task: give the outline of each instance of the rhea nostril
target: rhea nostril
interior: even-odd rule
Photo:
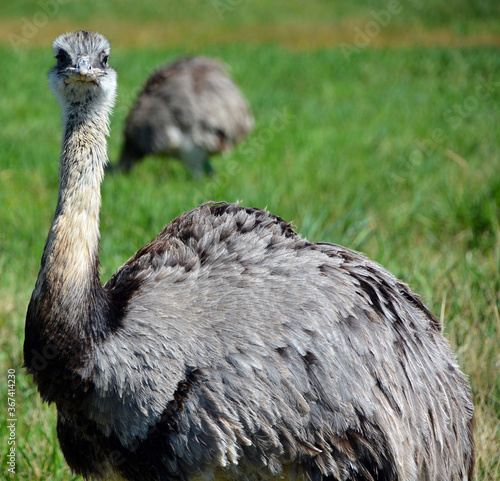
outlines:
[[[85,75],[84,76],[88,75],[92,73],[92,67],[90,63],[90,60],[88,56],[79,56],[77,60],[75,68],[75,71],[81,75]]]

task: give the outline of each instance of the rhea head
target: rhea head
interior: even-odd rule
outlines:
[[[109,66],[108,61],[110,50],[109,41],[103,36],[99,34],[81,30],[75,32],[61,35],[52,43],[57,63],[49,72],[49,82],[51,90],[60,102],[63,112],[63,117],[68,118],[72,113],[78,116],[91,114],[97,111],[107,114],[114,104],[117,80],[117,75],[114,69]]]

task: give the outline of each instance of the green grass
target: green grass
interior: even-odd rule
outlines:
[[[207,22],[207,17],[212,21],[236,25],[272,25],[276,23],[337,21],[352,18],[370,18],[370,12],[385,10],[391,5],[398,11],[398,23],[412,26],[416,22],[428,27],[450,26],[458,30],[468,29],[477,24],[492,26],[498,32],[498,23],[496,18],[500,13],[500,8],[496,0],[457,0],[450,2],[443,0],[414,0],[410,2],[383,0],[354,0],[350,2],[336,2],[329,0],[317,0],[305,3],[304,0],[254,0],[250,1],[234,0],[186,0],[182,2],[167,0],[160,2],[124,0],[119,3],[88,0],[84,5],[80,2],[59,1],[20,0],[16,2],[4,2],[0,8],[1,18],[16,18],[33,15],[37,11],[51,12],[69,19],[81,21],[93,21],[96,17],[116,21],[133,19],[140,22],[156,21],[160,18],[174,22]]]
[[[497,139],[500,122],[500,57],[494,48],[458,49],[447,48],[365,49],[347,59],[339,46],[310,52],[293,52],[272,44],[205,45],[199,52],[223,58],[251,103],[257,126],[248,140],[228,156],[213,159],[217,176],[194,181],[179,162],[148,158],[129,175],[106,176],[102,187],[103,205],[101,218],[102,274],[103,283],[131,255],[177,215],[206,200],[242,201],[244,205],[263,207],[295,223],[298,231],[310,240],[335,242],[365,252],[412,286],[441,320],[473,387],[476,407],[476,436],[478,447],[477,480],[500,480],[500,273],[500,147]],[[0,99],[0,372],[16,369],[17,433],[17,471],[23,480],[67,480],[74,479],[65,464],[56,439],[54,407],[44,405],[21,367],[24,318],[57,198],[57,176],[60,135],[59,106],[47,87],[46,73],[53,61],[50,45],[16,52],[1,46],[2,92]],[[109,142],[112,162],[118,157],[124,118],[146,73],[182,52],[183,48],[155,47],[127,50],[114,43],[111,61],[119,73],[119,94]],[[1,425],[0,464],[5,472],[7,450],[5,424]],[[267,3],[257,1],[252,22],[264,22]],[[0,395],[6,410],[7,387],[1,376]],[[19,15],[22,10],[10,2],[8,14]],[[147,8],[138,19],[149,21]],[[68,2],[63,8],[74,9],[77,2]],[[301,6],[294,1],[289,16]],[[462,1],[469,16],[473,7]],[[493,3],[483,2],[484,8],[494,9]],[[321,4],[312,7],[314,19]],[[243,1],[241,9],[251,8]]]
[[[20,0],[0,3],[0,41],[20,49],[48,45],[60,32],[82,28],[105,32],[110,41],[125,47],[145,46],[150,49],[171,46],[199,49],[208,44],[251,43],[276,42],[295,50],[323,48],[343,43],[376,46],[452,45],[457,46],[500,46],[500,5],[497,0],[414,0],[407,2],[400,0],[356,0],[349,2],[326,0],[186,0],[182,2],[167,0],[160,2],[145,0],[139,2],[132,0],[117,1]],[[364,39],[360,37],[361,30],[365,35]]]

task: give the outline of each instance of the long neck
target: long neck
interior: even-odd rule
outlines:
[[[55,327],[64,331],[72,328],[75,334],[85,331],[89,332],[96,311],[103,312],[105,298],[99,278],[98,268],[99,232],[99,215],[101,203],[100,185],[107,156],[106,136],[107,132],[107,116],[95,117],[91,120],[70,114],[66,119],[60,162],[58,200],[54,218],[47,239],[38,279],[32,300],[39,305],[38,314]]]

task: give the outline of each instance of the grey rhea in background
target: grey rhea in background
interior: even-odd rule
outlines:
[[[126,120],[122,151],[116,170],[129,171],[135,163],[148,154],[164,154],[178,158],[189,168],[193,175],[198,176],[213,172],[209,160],[211,155],[223,152],[228,152],[251,132],[254,122],[250,108],[245,98],[233,81],[228,75],[219,61],[209,58],[196,56],[182,58],[167,66],[160,68],[148,78]]]
[[[262,210],[223,203],[206,203],[180,216],[124,264],[103,287],[98,272],[100,189],[107,157],[108,116],[115,97],[116,74],[108,64],[109,43],[102,35],[80,31],[58,37],[53,44],[58,64],[50,71],[50,86],[61,104],[64,124],[58,200],[26,318],[24,359],[43,399],[57,404],[59,444],[71,469],[89,479],[115,478],[137,481],[233,479],[256,480],[277,479],[387,481],[472,479],[474,460],[471,392],[439,324],[409,287],[360,254],[337,245],[312,243],[296,234],[289,223]]]

